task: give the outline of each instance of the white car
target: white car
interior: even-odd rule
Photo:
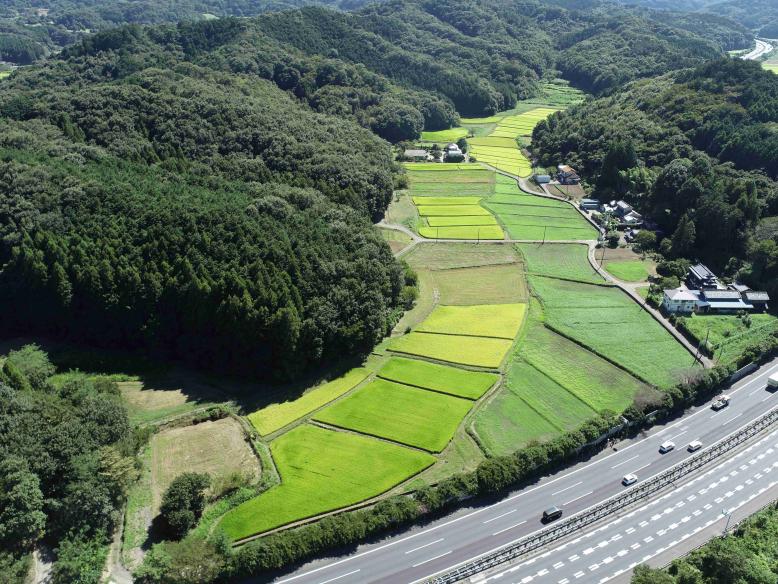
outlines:
[[[637,475],[631,473],[626,475],[622,478],[622,483],[624,486],[628,486],[633,484],[637,482],[638,478]]]
[[[690,442],[687,448],[688,452],[694,452],[698,450],[702,447],[702,442],[698,440],[693,440],[695,441]]]
[[[663,454],[669,452],[675,448],[675,446],[674,442],[670,441],[665,441],[667,442],[662,443],[659,448],[659,452]]]

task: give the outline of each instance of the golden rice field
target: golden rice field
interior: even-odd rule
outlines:
[[[529,177],[533,171],[531,163],[519,148],[516,138],[531,136],[533,130],[538,123],[556,111],[557,108],[539,107],[523,113],[503,116],[493,116],[486,118],[476,118],[464,120],[461,123],[470,125],[497,124],[488,135],[481,137],[474,137],[469,140],[471,155],[478,160],[501,170],[523,177]]]

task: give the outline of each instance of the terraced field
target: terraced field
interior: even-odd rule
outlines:
[[[324,409],[313,417],[316,421],[409,445],[432,452],[441,452],[451,439],[456,429],[472,406],[472,401],[445,394],[379,379],[363,387],[347,397]]]
[[[520,149],[516,140],[520,137],[529,137],[537,123],[556,111],[556,108],[539,107],[519,114],[462,120],[464,125],[474,125],[497,124],[486,136],[470,138],[469,142],[470,146],[470,154],[478,160],[496,168],[523,177],[529,177],[532,172],[532,164]]]
[[[436,307],[430,315],[416,330],[420,332],[470,336],[499,338],[511,340],[515,337],[522,323],[526,308],[526,304],[507,304],[505,305],[441,306]]]
[[[581,244],[559,244],[555,245],[529,243],[517,245],[525,260],[527,273],[534,275],[546,276],[595,283],[604,283],[605,281],[590,264],[588,260],[588,246]]]
[[[425,131],[421,133],[421,139],[423,142],[434,143],[438,143],[442,148],[446,143],[454,142],[468,135],[468,131],[466,128],[458,127],[453,129],[434,131]]]
[[[417,332],[412,332],[401,337],[397,337],[390,342],[389,349],[395,352],[438,360],[450,363],[494,369],[498,369],[510,348],[513,341],[502,339]]]
[[[492,373],[471,371],[424,361],[396,357],[392,357],[381,369],[378,373],[379,377],[395,382],[474,400],[479,398],[499,380],[499,376]]]
[[[326,429],[306,424],[289,431],[271,443],[270,448],[282,480],[281,484],[231,510],[222,518],[220,525],[231,539],[241,539],[291,522],[356,503],[387,490],[433,464],[436,458],[429,454],[369,437]]]
[[[678,381],[678,374],[694,366],[693,356],[641,307],[618,288],[561,280],[538,276],[530,276],[530,285],[542,300],[547,325],[614,362],[638,377],[661,388],[668,388]]]

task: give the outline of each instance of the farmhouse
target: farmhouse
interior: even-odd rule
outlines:
[[[742,310],[749,311],[753,309],[753,305],[749,304],[743,300],[740,293],[734,290],[708,289],[702,289],[697,292],[698,297],[697,308],[697,312],[704,313],[733,314]]]
[[[643,218],[641,214],[634,210],[632,206],[622,200],[616,201],[615,200],[603,206],[603,211],[612,213],[613,215],[619,222],[619,227],[632,227],[640,225],[643,223]]]
[[[687,282],[690,288],[696,288],[703,289],[705,288],[716,289],[720,287],[718,279],[712,271],[703,264],[701,263],[690,267],[687,273]]]
[[[560,164],[558,167],[558,172],[557,177],[560,183],[564,185],[575,185],[580,184],[581,180],[578,174],[572,167],[568,165]]]
[[[768,308],[768,303],[770,299],[768,293],[764,291],[758,291],[748,290],[742,293],[743,299],[754,307],[754,311],[765,312]]]
[[[434,160],[432,156],[427,150],[421,149],[409,149],[405,150],[403,155],[406,160],[412,160],[417,162],[422,161],[429,161]]]
[[[669,290],[664,290],[662,306],[667,313],[674,314],[690,314],[695,311],[698,301],[698,297],[683,287]]]

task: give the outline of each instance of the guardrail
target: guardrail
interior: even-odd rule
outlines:
[[[685,476],[730,451],[778,421],[778,406],[759,418],[707,448],[655,476],[633,487],[563,521],[539,531],[503,548],[487,554],[482,557],[429,580],[429,584],[451,584],[515,559],[579,530],[672,484],[678,479]]]

